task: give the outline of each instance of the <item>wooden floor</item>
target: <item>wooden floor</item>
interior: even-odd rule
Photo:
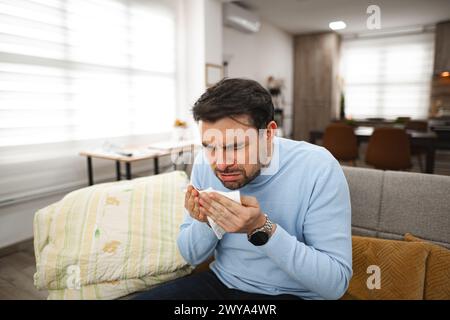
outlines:
[[[34,252],[32,244],[30,243],[19,251],[2,257],[0,257],[0,299],[3,300],[7,299],[36,300],[47,299],[47,292],[37,290],[33,283],[33,276],[36,270]]]

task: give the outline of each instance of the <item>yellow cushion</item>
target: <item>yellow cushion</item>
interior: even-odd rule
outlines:
[[[425,271],[426,260],[429,252],[424,243],[409,242],[354,236],[352,237],[353,249],[353,276],[350,282],[349,287],[343,299],[383,300],[402,299],[423,299]],[[373,288],[369,289],[367,284],[369,277],[373,276],[373,272],[368,272],[368,266],[378,266],[380,269],[380,289]]]
[[[430,247],[430,253],[426,265],[427,267],[425,277],[425,281],[424,300],[450,300],[450,250],[447,249],[438,245],[433,244],[422,239],[416,237],[409,233],[407,233],[404,238],[406,241],[413,242],[420,242],[424,243]]]

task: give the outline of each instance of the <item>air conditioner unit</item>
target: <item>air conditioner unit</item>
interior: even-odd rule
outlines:
[[[231,3],[224,3],[223,8],[223,20],[225,25],[247,33],[254,33],[259,31],[261,26],[260,20],[258,16],[254,13],[235,4]]]

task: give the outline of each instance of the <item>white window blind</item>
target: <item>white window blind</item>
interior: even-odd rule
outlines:
[[[176,99],[175,10],[169,1],[107,0],[0,0],[0,146],[10,146],[153,133],[169,130],[174,120]]]
[[[342,44],[342,59],[341,72],[344,82],[346,115],[355,118],[379,117],[389,119],[393,119],[400,116],[408,116],[412,118],[426,118],[430,99],[430,86],[432,74],[434,47],[434,33],[421,33],[390,37],[348,40],[344,40]]]

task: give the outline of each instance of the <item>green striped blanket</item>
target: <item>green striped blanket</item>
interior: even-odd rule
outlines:
[[[101,184],[71,192],[58,202],[38,211],[34,220],[34,241],[37,269],[34,279],[35,287],[49,290],[49,299],[113,299],[189,274],[192,270],[179,253],[176,242],[178,231],[183,218],[184,190],[188,182],[186,173],[179,171],[126,181]]]

